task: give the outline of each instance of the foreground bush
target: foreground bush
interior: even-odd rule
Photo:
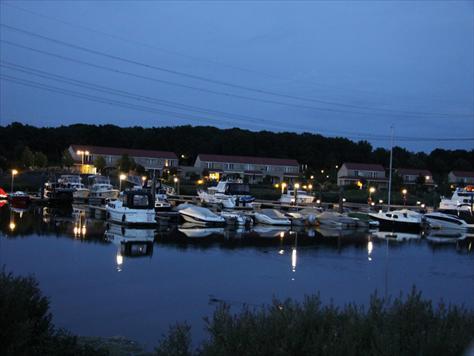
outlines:
[[[87,346],[79,345],[76,337],[62,330],[56,330],[51,321],[52,317],[49,311],[49,300],[42,295],[37,283],[32,277],[16,277],[1,270],[0,275],[0,354],[5,355],[103,355],[108,353]]]
[[[474,313],[461,307],[447,306],[443,304],[433,307],[431,302],[423,299],[420,293],[414,290],[405,298],[400,297],[393,300],[386,300],[373,294],[368,308],[349,305],[341,309],[331,304],[324,306],[318,296],[307,297],[303,303],[288,300],[282,303],[275,300],[271,306],[258,309],[246,308],[237,314],[232,314],[228,306],[223,305],[218,308],[211,319],[207,321],[209,339],[200,346],[199,350],[192,351],[189,326],[174,326],[156,350],[158,355],[190,355],[194,354],[209,355],[460,355],[467,350],[469,344],[474,338]]]

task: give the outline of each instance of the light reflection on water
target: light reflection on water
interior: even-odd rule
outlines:
[[[7,271],[25,275],[35,273],[45,294],[51,298],[52,310],[57,324],[79,334],[104,336],[123,335],[153,346],[170,325],[178,321],[188,321],[192,326],[195,338],[203,338],[203,318],[213,311],[216,303],[223,301],[237,308],[244,304],[257,306],[271,302],[273,297],[302,299],[304,295],[320,292],[323,300],[343,304],[349,302],[365,303],[376,288],[381,295],[397,295],[415,285],[428,297],[474,307],[474,261],[472,253],[473,237],[457,232],[440,231],[427,235],[360,230],[342,230],[322,228],[254,226],[251,230],[192,226],[188,224],[178,225],[162,225],[152,229],[128,228],[94,219],[80,209],[58,210],[47,208],[36,208],[29,211],[13,211],[4,206],[0,211],[0,265],[5,265]]]

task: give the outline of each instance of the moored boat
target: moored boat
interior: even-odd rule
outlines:
[[[275,209],[262,209],[255,212],[254,216],[257,223],[269,225],[277,225],[286,226],[291,225],[291,220],[279,211]]]
[[[470,225],[463,220],[454,215],[442,213],[443,212],[434,212],[430,213],[424,214],[424,218],[429,225],[430,228],[435,229],[453,229],[464,230],[469,229]]]
[[[248,184],[244,183],[240,180],[223,180],[225,181],[220,181],[216,187],[208,187],[207,190],[198,190],[198,195],[202,203],[208,204],[217,205],[223,208],[232,209],[240,207],[251,207],[251,203],[255,200],[250,194],[250,188]]]
[[[386,229],[397,231],[420,231],[422,227],[422,214],[406,209],[402,209],[400,210],[396,210],[384,212],[380,211],[376,213],[369,213],[369,216],[373,219],[379,222],[379,228],[383,230]]]
[[[109,201],[106,206],[106,210],[107,220],[127,225],[151,225],[156,224],[154,205],[154,200],[152,196],[148,191],[142,190],[125,190],[118,199]]]
[[[30,196],[26,193],[21,191],[16,191],[8,196],[8,199],[12,207],[17,208],[24,208],[28,207],[31,201],[31,200]]]
[[[195,224],[208,225],[225,225],[225,218],[214,213],[210,210],[206,208],[192,205],[191,205],[179,210],[179,214],[182,216],[184,220]]]

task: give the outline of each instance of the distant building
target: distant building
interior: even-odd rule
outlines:
[[[421,176],[424,181],[424,185],[434,185],[433,177],[430,171],[425,169],[414,169],[400,168],[395,171],[402,179],[402,180],[405,185],[416,184]]]
[[[448,179],[449,183],[458,184],[474,184],[474,172],[468,171],[451,171],[448,175]]]
[[[202,173],[203,170],[208,170],[210,178],[218,180],[223,176],[235,175],[247,179],[251,183],[261,182],[265,176],[270,176],[272,182],[278,182],[283,180],[291,182],[299,176],[299,165],[297,161],[293,159],[265,158],[263,157],[237,156],[208,154],[199,154],[196,159],[194,166],[197,172]]]
[[[178,157],[174,152],[150,150],[120,148],[96,146],[82,145],[72,144],[68,150],[75,162],[75,166],[77,170],[83,173],[95,173],[94,161],[101,155],[104,159],[108,168],[117,166],[117,162],[123,155],[127,155],[138,164],[142,165],[148,171],[156,171],[156,174],[161,174],[163,170],[173,167],[178,167]]]
[[[384,167],[378,164],[354,163],[343,163],[337,174],[337,185],[340,186],[355,185],[364,180],[368,184],[372,184],[376,185],[380,187],[386,187],[388,183],[388,180],[385,175],[385,171]]]

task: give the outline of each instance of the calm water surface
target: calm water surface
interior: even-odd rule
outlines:
[[[474,257],[472,251],[474,236],[454,233],[422,236],[406,234],[387,237],[387,233],[359,230],[303,229],[290,230],[257,226],[252,231],[197,228],[189,225],[164,225],[154,229],[126,229],[67,211],[44,208],[36,208],[26,212],[11,211],[5,206],[0,209],[0,263],[9,271],[22,275],[34,274],[39,281],[44,294],[50,297],[55,324],[80,335],[103,336],[119,335],[137,340],[149,347],[155,346],[171,324],[184,320],[192,325],[194,339],[204,337],[204,317],[210,315],[220,300],[229,303],[237,310],[244,304],[257,306],[270,303],[273,297],[302,299],[306,295],[320,292],[322,299],[342,305],[347,302],[367,303],[369,295],[376,289],[382,295],[394,295],[409,291],[414,284],[429,298],[474,307]],[[16,224],[14,231],[9,230],[11,220]]]

